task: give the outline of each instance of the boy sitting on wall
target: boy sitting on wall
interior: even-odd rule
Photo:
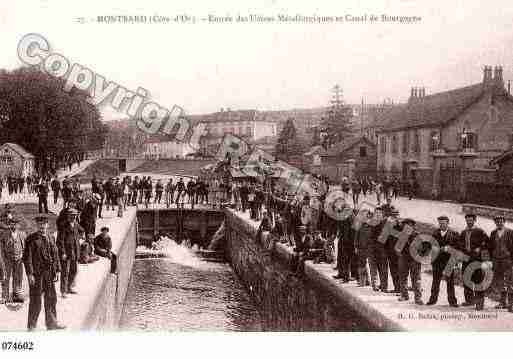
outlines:
[[[101,233],[94,239],[94,243],[95,253],[99,256],[109,258],[111,262],[111,273],[116,274],[117,272],[117,256],[111,251],[112,247],[112,241],[109,234],[109,227],[101,227]]]

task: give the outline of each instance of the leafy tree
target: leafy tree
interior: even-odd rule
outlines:
[[[41,172],[53,171],[58,167],[73,161],[83,158],[84,152],[88,150],[100,149],[103,143],[106,129],[101,120],[100,114],[97,108],[87,102],[88,94],[83,91],[75,89],[69,92],[63,91],[64,83],[63,79],[53,77],[34,68],[24,67],[11,71],[0,71],[0,98],[3,104],[0,108],[2,112],[0,124],[0,143],[7,142],[14,142],[24,147],[36,157],[36,168]]]
[[[331,101],[331,105],[326,113],[326,117],[321,120],[321,124],[322,128],[321,133],[322,142],[323,147],[328,148],[341,141],[352,133],[351,122],[353,115],[352,107],[344,105],[341,95],[342,90],[337,84],[333,89],[333,97]]]
[[[275,157],[280,160],[288,162],[294,157],[301,156],[304,151],[305,147],[301,140],[299,138],[292,118],[288,118],[283,128],[278,137],[276,146],[275,147]]]
[[[150,136],[139,130],[135,124],[137,120],[122,120],[120,121],[111,121],[106,123],[108,130],[105,141],[104,149],[106,150],[108,156],[120,156],[124,157],[126,156],[131,157],[143,153],[144,149],[144,144]]]

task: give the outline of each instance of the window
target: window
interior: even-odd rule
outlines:
[[[409,133],[410,132],[407,131],[403,132],[402,150],[403,155],[408,153],[409,145]]]
[[[429,140],[430,142],[430,151],[434,152],[435,151],[439,150],[441,146],[441,136],[439,132],[437,131],[432,131],[430,134]]]
[[[386,137],[384,136],[380,138],[380,145],[381,153],[384,154],[386,153]]]
[[[365,146],[360,146],[359,150],[360,152],[360,157],[367,157],[367,147]]]
[[[246,126],[246,135],[253,137],[251,136],[253,136],[253,132],[252,127],[248,126],[247,128]]]
[[[397,137],[395,134],[392,138],[392,152],[393,154],[397,154],[398,152],[398,144]]]
[[[13,161],[13,157],[9,155],[4,155],[0,156],[0,163],[9,164],[11,164]]]
[[[420,137],[419,132],[418,130],[414,132],[413,153],[420,153],[421,146],[420,145]]]
[[[466,131],[459,134],[460,138],[460,150],[466,151],[471,150],[477,150],[478,147],[477,134],[473,132],[468,132]]]

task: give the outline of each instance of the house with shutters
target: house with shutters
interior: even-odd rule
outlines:
[[[377,170],[380,177],[395,177],[405,180],[414,176],[420,184],[420,196],[449,199],[465,199],[467,181],[492,181],[495,176],[495,171],[490,162],[505,151],[511,148],[513,128],[513,98],[504,86],[502,67],[484,66],[482,81],[468,86],[434,94],[426,94],[425,88],[412,88],[408,102],[391,108],[380,115],[380,120],[383,125],[377,133]]]

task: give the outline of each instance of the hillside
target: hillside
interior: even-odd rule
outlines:
[[[167,175],[188,176],[199,176],[201,168],[209,164],[215,163],[215,160],[182,160],[163,159],[159,160],[149,160],[131,171],[129,172],[138,173],[150,173]]]
[[[84,169],[78,176],[80,183],[91,183],[92,178],[95,177],[99,179],[106,180],[107,178],[114,177],[119,175],[118,162],[117,160],[108,160],[102,159],[93,163]]]

